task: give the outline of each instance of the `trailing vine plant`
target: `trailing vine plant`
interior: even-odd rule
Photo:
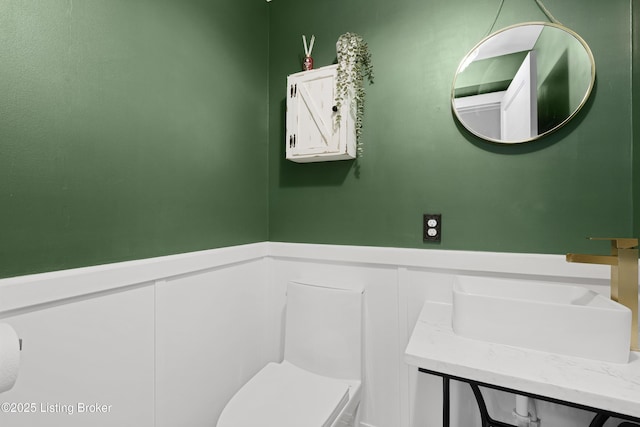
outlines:
[[[335,125],[339,126],[341,119],[341,108],[344,101],[351,99],[350,108],[355,110],[356,120],[355,124],[357,153],[361,157],[363,149],[361,138],[364,109],[365,92],[364,85],[365,76],[371,85],[373,81],[373,70],[370,53],[367,44],[362,37],[354,33],[347,32],[339,37],[336,46],[338,63],[335,101],[337,109],[337,113],[335,117]]]

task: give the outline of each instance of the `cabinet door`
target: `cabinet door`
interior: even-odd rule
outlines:
[[[340,151],[340,133],[334,124],[335,86],[336,67],[332,66],[312,71],[290,76],[288,80],[287,113],[287,130],[286,139],[287,157],[316,155],[328,153],[336,153]]]

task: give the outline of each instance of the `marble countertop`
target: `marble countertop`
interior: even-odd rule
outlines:
[[[452,305],[444,303],[426,302],[422,310],[405,352],[405,361],[410,365],[445,374],[588,406],[640,418],[640,352],[631,352],[628,364],[617,364],[559,355],[469,339],[456,335],[451,328]]]

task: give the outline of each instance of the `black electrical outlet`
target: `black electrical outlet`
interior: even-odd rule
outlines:
[[[423,240],[431,242],[440,242],[442,229],[441,228],[441,214],[423,214]]]

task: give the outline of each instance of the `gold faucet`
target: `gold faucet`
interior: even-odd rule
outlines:
[[[611,299],[624,305],[630,309],[632,313],[631,336],[630,348],[634,351],[640,351],[638,344],[638,239],[634,238],[590,238],[590,240],[607,240],[611,241],[611,256],[574,254],[570,253],[566,255],[566,261],[573,262],[599,264],[611,265]]]

